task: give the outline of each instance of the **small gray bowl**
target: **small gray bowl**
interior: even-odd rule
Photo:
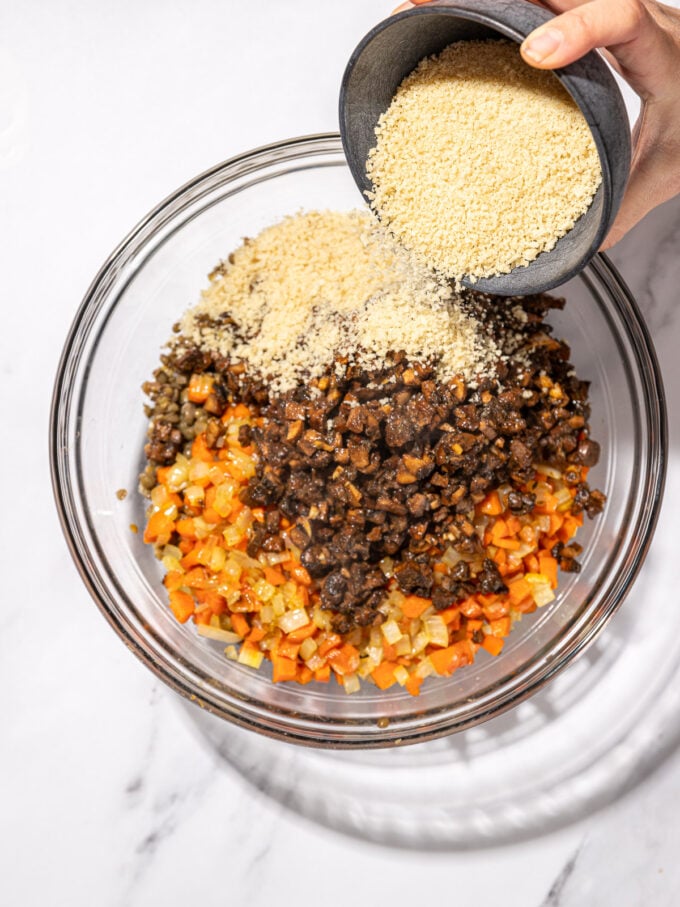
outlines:
[[[423,57],[437,53],[455,41],[509,38],[519,43],[536,28],[553,18],[551,13],[531,3],[520,0],[432,0],[428,4],[405,11],[380,22],[361,41],[351,56],[342,81],[340,97],[340,130],[347,160],[354,179],[363,193],[372,188],[365,171],[369,151],[375,144],[375,128],[381,115],[389,106],[398,86]],[[623,99],[613,76],[606,64],[596,52],[591,52],[579,60],[554,72],[580,108],[591,130],[599,154],[602,170],[602,182],[588,210],[568,233],[559,239],[551,251],[542,253],[530,264],[502,275],[477,280],[474,285],[478,290],[499,295],[523,295],[547,290],[565,282],[583,269],[599,248],[614,220],[623,196],[630,168],[631,142],[628,119]]]

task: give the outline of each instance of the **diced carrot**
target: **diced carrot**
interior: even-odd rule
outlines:
[[[529,554],[524,560],[526,567],[526,572],[539,572],[539,567],[538,558],[533,554]]]
[[[517,550],[522,546],[519,540],[515,538],[501,538],[496,541],[497,548],[508,550]]]
[[[551,513],[550,516],[550,535],[556,535],[561,528],[564,522],[564,515],[557,513]]]
[[[534,508],[537,513],[550,514],[555,513],[558,505],[557,498],[551,494],[546,494],[541,505]]]
[[[481,619],[471,619],[466,622],[466,627],[469,632],[474,632],[482,627],[485,622]]]
[[[307,608],[309,604],[309,592],[307,586],[298,586],[297,592],[303,607]]]
[[[176,526],[177,531],[182,538],[191,539],[196,539],[195,524],[193,518],[184,518],[177,521]]]
[[[482,644],[482,647],[492,655],[496,656],[500,653],[504,645],[504,640],[498,637],[486,635]]]
[[[298,665],[297,669],[296,678],[297,682],[303,685],[307,684],[312,680],[314,676],[314,672],[310,668],[305,665]]]
[[[288,571],[292,579],[302,585],[307,586],[311,585],[311,578],[307,570],[302,565],[292,562],[288,567]]]
[[[255,643],[259,642],[266,635],[266,631],[261,627],[253,627],[247,637],[250,642]]]
[[[237,613],[232,613],[231,618],[232,626],[235,632],[244,639],[250,633],[250,626],[246,618],[242,614],[235,612]]]
[[[271,658],[273,667],[272,680],[275,682],[294,680],[296,676],[297,668],[296,662],[292,659],[281,655],[272,651]]]
[[[422,678],[414,674],[410,674],[409,678],[405,683],[405,687],[409,693],[413,696],[418,696],[420,692],[420,687],[422,683]]]
[[[498,493],[494,490],[483,500],[479,506],[481,513],[491,516],[497,516],[501,514],[503,510]]]
[[[339,648],[335,648],[328,653],[327,660],[333,670],[339,674],[352,674],[359,668],[359,652],[355,647],[349,644],[345,644]]]
[[[178,546],[183,555],[188,554],[193,547],[194,542],[190,539],[184,538],[180,540]]]
[[[501,547],[498,547],[495,554],[492,558],[499,568],[504,567],[507,562],[507,554],[505,549]]]
[[[463,615],[469,618],[481,617],[483,612],[481,606],[474,596],[470,596],[461,603],[459,607],[460,610]]]
[[[241,597],[248,606],[248,611],[259,611],[261,607],[261,602],[258,598],[253,590],[248,585],[243,585],[241,589]]]
[[[176,590],[169,593],[169,599],[170,607],[175,617],[180,623],[184,623],[194,614],[195,606],[192,596],[179,590]]]
[[[519,534],[520,530],[522,529],[522,525],[519,519],[516,516],[512,515],[506,518],[506,522],[508,531],[511,535],[515,535]]]
[[[527,580],[522,576],[507,580],[508,592],[510,601],[514,606],[528,595],[531,595],[531,587]]]
[[[287,637],[291,642],[300,643],[305,639],[314,635],[319,630],[311,620],[308,624],[290,632]]]
[[[203,567],[197,566],[194,567],[185,574],[185,585],[197,589],[206,589],[211,588],[213,581],[211,577]]]
[[[186,569],[196,566],[199,562],[199,558],[204,547],[201,542],[191,542],[191,546],[180,562],[182,566]]]
[[[498,619],[507,615],[510,607],[510,603],[507,596],[502,596],[495,602],[489,605],[484,608],[484,616],[488,621],[492,621]]]
[[[214,380],[212,376],[204,374],[192,374],[187,391],[190,402],[199,404],[205,402],[212,391]]]
[[[438,612],[438,616],[442,618],[449,628],[450,631],[456,630],[460,626],[461,618],[461,610],[456,606]]]
[[[437,573],[446,574],[448,573],[448,568],[445,563],[440,562],[436,562],[433,567],[433,571]]]
[[[205,439],[205,435],[202,433],[196,437],[192,443],[191,452],[192,457],[202,461],[212,463],[214,459],[214,455],[208,446]]]
[[[197,589],[194,594],[197,600],[202,604],[206,605],[213,614],[218,615],[222,614],[226,609],[226,601],[222,595],[211,589],[201,590]]]
[[[536,604],[532,596],[528,596],[518,603],[513,606],[514,610],[520,613],[533,613],[536,609]]]
[[[284,639],[279,642],[276,650],[277,654],[295,661],[297,658],[300,646],[299,644],[293,642],[288,639]]]
[[[161,511],[156,511],[149,519],[145,529],[143,538],[146,543],[158,542],[161,544],[166,544],[175,528],[175,522]]]
[[[495,520],[490,529],[490,539],[493,544],[498,545],[498,540],[506,538],[509,534],[509,530],[506,521],[499,517],[499,518]]]
[[[396,660],[397,654],[395,646],[390,644],[384,637],[382,641],[382,646],[384,659],[388,661],[392,661]]]
[[[339,635],[332,633],[328,633],[318,646],[318,652],[320,656],[324,656],[332,649],[338,646],[342,643],[342,639]]]
[[[371,672],[371,676],[377,685],[381,690],[385,690],[392,686],[396,681],[394,671],[397,665],[388,661],[383,661]]]
[[[506,636],[510,633],[511,625],[511,620],[509,616],[504,616],[491,621],[490,619],[489,624],[492,636],[501,638]]]
[[[271,584],[276,586],[284,584],[287,581],[284,575],[281,571],[269,566],[265,566],[264,571],[265,579]]]
[[[450,674],[459,667],[472,662],[474,656],[474,652],[469,641],[466,640],[455,643],[449,647],[431,652],[429,657],[437,673],[441,675],[446,675]]]
[[[414,595],[407,595],[401,605],[401,609],[404,615],[411,619],[418,618],[426,609],[432,605],[432,599],[421,597]]]
[[[185,584],[184,573],[179,571],[170,571],[164,576],[163,582],[166,588],[169,592],[174,591]]]
[[[249,408],[245,404],[241,403],[237,403],[233,408],[232,414],[232,418],[236,420],[249,419],[251,415]]]
[[[477,594],[476,598],[478,602],[483,608],[487,608],[491,605],[495,604],[499,597],[497,594]],[[468,615],[475,617],[480,615]]]
[[[324,665],[314,671],[314,680],[321,682],[328,682],[331,674],[331,670],[329,665]]]
[[[168,480],[171,469],[171,466],[166,466],[164,467],[158,467],[156,473],[156,480],[159,484],[166,485]]]
[[[556,559],[547,553],[540,552],[538,556],[539,568],[539,572],[548,578],[552,589],[556,589],[558,584],[558,563]]]

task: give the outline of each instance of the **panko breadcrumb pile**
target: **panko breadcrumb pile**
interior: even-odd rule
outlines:
[[[553,72],[535,70],[522,61],[517,44],[503,40],[455,42],[438,55],[424,59],[399,87],[388,110],[382,115],[376,128],[376,146],[370,151],[366,172],[374,187],[368,197],[381,222],[395,238],[427,265],[453,278],[479,278],[502,274],[530,263],[542,252],[550,250],[589,207],[602,178],[597,148],[585,118]]]
[[[389,351],[399,349],[424,361],[437,360],[437,374],[443,381],[460,374],[470,381],[477,372],[487,372],[501,353],[492,340],[481,331],[472,315],[463,311],[449,282],[415,260],[414,256],[390,238],[369,211],[313,211],[287,217],[246,241],[217,269],[199,304],[187,312],[181,323],[183,336],[232,359],[247,361],[250,368],[267,377],[275,391],[287,391],[301,381],[319,376],[336,355],[367,369],[383,364]]]

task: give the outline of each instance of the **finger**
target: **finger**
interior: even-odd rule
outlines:
[[[595,48],[606,47],[612,49],[620,61],[620,55],[615,49],[637,42],[648,43],[653,22],[640,0],[593,0],[581,3],[573,3],[569,0],[550,0],[549,5],[570,5],[568,9],[530,34],[521,45],[521,52],[527,62],[540,68],[551,69],[565,66]]]
[[[413,7],[413,4],[409,2],[404,2],[398,6],[392,11],[391,16],[401,12]]]

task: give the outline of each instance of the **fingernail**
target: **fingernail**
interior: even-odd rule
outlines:
[[[534,62],[539,63],[543,61],[557,50],[563,40],[563,36],[561,32],[554,28],[547,28],[542,30],[538,30],[528,37],[522,45],[522,51],[523,55]]]

